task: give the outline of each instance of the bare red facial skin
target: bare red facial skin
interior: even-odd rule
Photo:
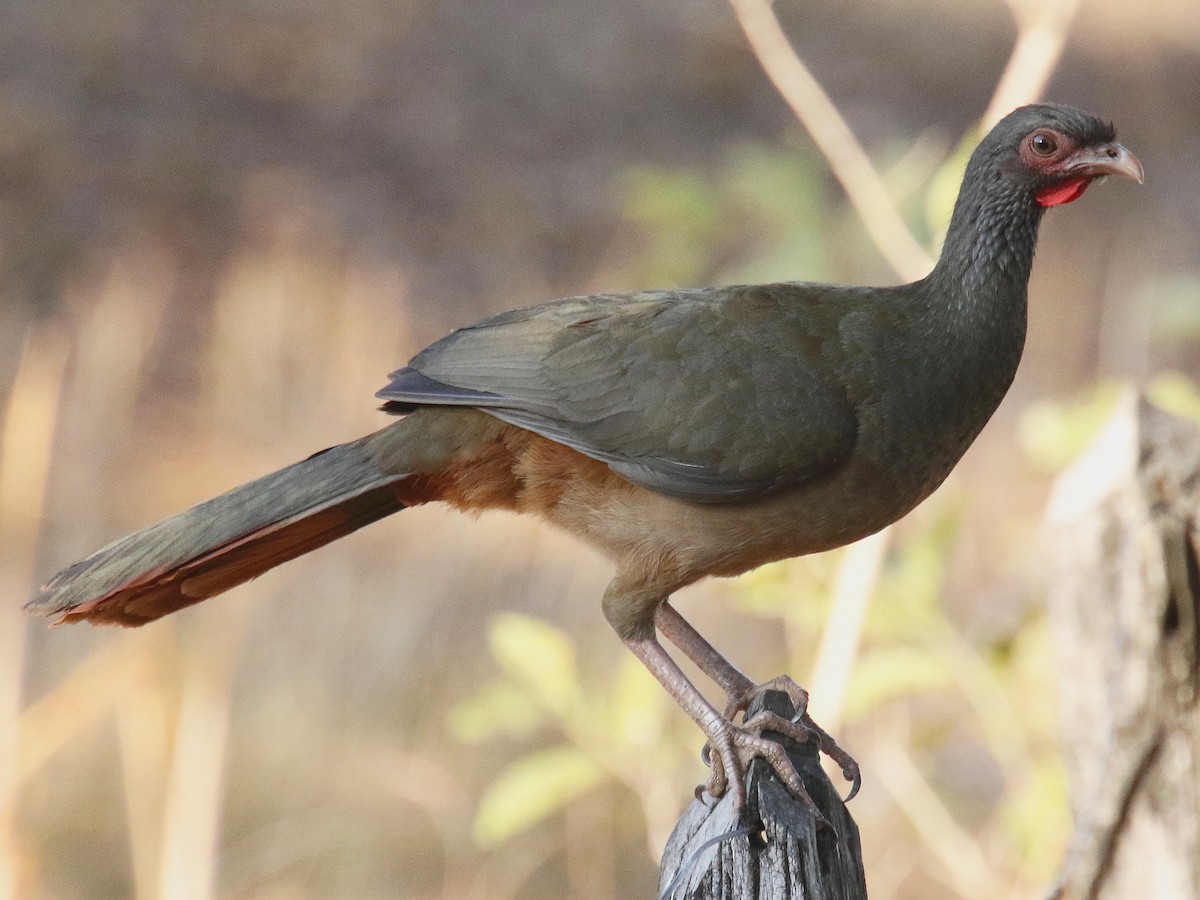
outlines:
[[[1070,137],[1052,129],[1039,129],[1023,139],[1018,151],[1025,165],[1034,171],[1057,179],[1061,174],[1063,165],[1077,149],[1075,141]],[[1091,180],[1089,176],[1078,176],[1059,180],[1037,191],[1036,196],[1037,202],[1044,207],[1062,205],[1078,199],[1085,191]],[[1035,141],[1038,137],[1049,141],[1049,151],[1037,151]]]
[[[1045,207],[1050,207],[1069,203],[1079,198],[1090,184],[1091,178],[1086,176],[1080,176],[1040,189],[1035,196],[1039,204]]]

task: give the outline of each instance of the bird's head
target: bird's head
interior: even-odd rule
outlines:
[[[1115,140],[1115,130],[1111,124],[1072,107],[1052,104],[1037,104],[1018,108],[1002,119],[982,141],[973,157],[1006,181],[1007,185],[1043,207],[1060,205],[1077,199],[1094,180],[1111,175],[1143,182],[1143,167],[1132,153]]]

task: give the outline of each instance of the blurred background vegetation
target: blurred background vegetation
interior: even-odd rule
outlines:
[[[872,283],[895,280],[809,137],[765,77],[722,0],[209,1],[41,0],[7,5],[0,14],[0,728],[0,898],[616,898],[653,896],[658,850],[704,770],[697,733],[607,631],[598,603],[610,569],[588,551],[537,524],[494,513],[474,522],[434,508],[406,512],[220,598],[134,633],[25,624],[15,610],[37,581],[115,537],[308,453],[383,425],[371,396],[389,370],[448,329],[503,309],[574,293],[786,278]],[[825,711],[866,772],[855,804],[873,898],[1034,897],[1051,876],[1071,830],[1056,739],[1053,660],[1039,599],[1040,510],[1050,481],[1102,418],[1120,380],[1151,385],[1178,408],[1197,408],[1190,380],[1200,354],[1200,7],[1191,0],[1082,0],[1045,96],[1110,115],[1148,170],[1147,186],[1098,191],[1047,219],[1035,272],[1027,356],[1009,399],[948,484],[895,531],[849,651],[850,674]],[[1008,59],[1024,6],[991,0],[778,0],[776,9],[793,43],[861,139],[912,232],[935,247],[957,183],[961,155]],[[754,677],[812,674],[843,571],[834,553],[687,589],[678,606]]]

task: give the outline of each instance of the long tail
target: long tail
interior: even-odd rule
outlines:
[[[337,446],[247,484],[119,540],[55,575],[24,608],[34,614],[57,617],[57,623],[81,620],[135,626],[199,602],[253,578],[279,564],[311,551],[403,508],[397,489],[408,473],[396,469],[405,459],[409,418],[366,437]]]

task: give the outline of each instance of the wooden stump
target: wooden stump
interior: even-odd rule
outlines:
[[[714,804],[709,796],[694,801],[682,815],[666,846],[660,866],[661,900],[843,900],[863,900],[867,897],[858,830],[839,795],[821,767],[815,742],[800,744],[768,731],[764,735],[782,743],[827,824],[819,822],[806,806],[791,796],[763,760],[754,761],[748,779],[748,807],[740,823],[733,810],[731,794]],[[771,690],[749,710],[748,717],[765,708],[789,719],[795,714],[787,695]],[[752,833],[715,841],[747,823],[753,827]]]
[[[1200,569],[1197,565],[1197,520],[1200,515],[1200,428],[1130,395],[1085,455],[1058,481],[1050,509],[1051,576],[1048,597],[1059,662],[1064,754],[1070,778],[1075,831],[1053,898],[1148,898],[1176,900],[1200,899]]]

